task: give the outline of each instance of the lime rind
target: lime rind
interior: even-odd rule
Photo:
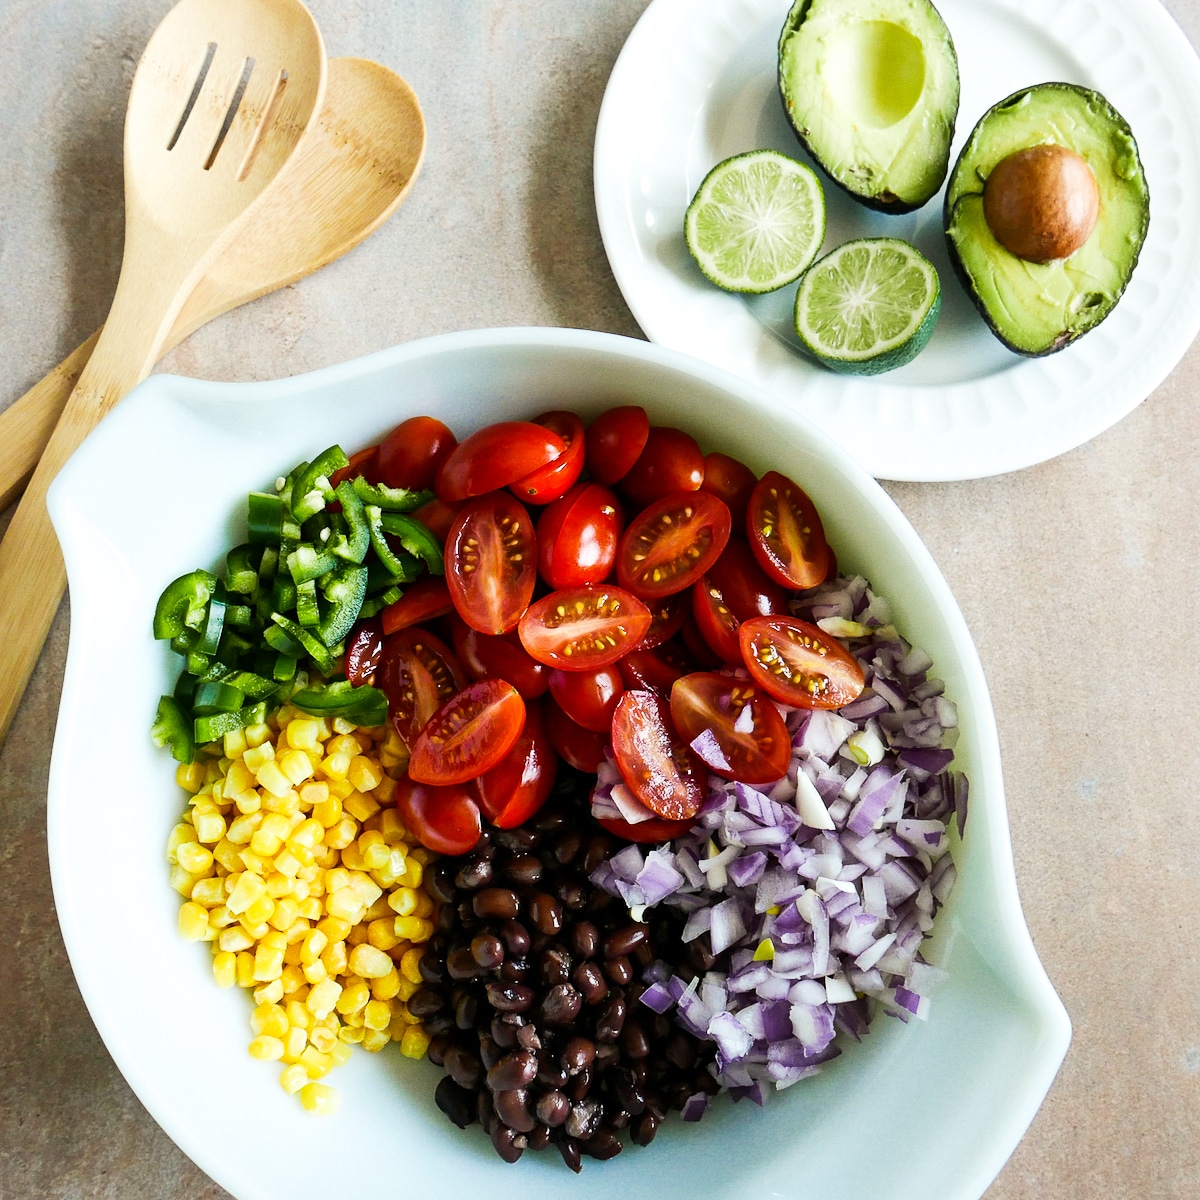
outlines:
[[[685,237],[689,251],[706,277],[721,288],[733,292],[759,294],[775,291],[796,280],[814,261],[824,239],[826,218],[824,196],[817,174],[808,166],[773,150],[759,150],[737,155],[718,163],[706,176],[688,208],[685,220]]]
[[[937,270],[915,247],[897,238],[868,238],[844,243],[813,264],[802,276],[795,300],[794,321],[796,334],[809,354],[834,371],[857,374],[878,374],[906,364],[919,354],[931,337],[940,310],[941,292]]]

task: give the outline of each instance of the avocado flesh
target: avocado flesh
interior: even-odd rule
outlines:
[[[945,178],[959,99],[958,61],[948,29],[929,0],[795,0],[779,39],[779,87],[787,117],[802,144],[830,179],[864,205],[901,214],[921,206],[935,194]]]
[[[1115,307],[1135,268],[1149,222],[1149,195],[1136,144],[1127,124],[1098,92],[1068,84],[1044,84],[1017,92],[988,111],[977,125],[956,163],[946,195],[946,232],[952,261],[972,298],[997,337],[1017,353],[1038,357],[1061,349],[1101,322]],[[983,189],[992,169],[1009,154],[1035,144],[1062,144],[1086,160],[1096,179],[1100,197],[1099,219],[1087,241],[1069,257],[1040,264],[1021,259],[1004,248],[991,233],[983,214]]]

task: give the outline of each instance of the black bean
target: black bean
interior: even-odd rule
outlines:
[[[560,1090],[555,1089],[542,1093],[536,1103],[536,1117],[550,1127],[558,1127],[565,1122],[570,1112],[570,1103],[566,1095]]]
[[[600,1128],[592,1137],[581,1143],[580,1149],[584,1153],[601,1161],[613,1158],[620,1153],[623,1147],[614,1130],[607,1128]]]
[[[536,1078],[538,1067],[538,1057],[530,1050],[518,1049],[501,1057],[487,1072],[487,1087],[494,1092],[507,1091],[528,1086]]]
[[[585,1004],[594,1005],[601,1003],[608,996],[608,986],[604,979],[599,966],[595,962],[586,961],[578,965],[572,976],[572,981],[578,989]]]
[[[535,1051],[542,1049],[542,1042],[536,1026],[529,1024],[524,1024],[517,1029],[517,1043],[524,1048]]]
[[[514,1163],[520,1158],[524,1148],[524,1143],[518,1144],[519,1135],[498,1120],[491,1132],[491,1139],[496,1152],[505,1162]]]
[[[634,975],[633,965],[627,956],[623,955],[605,960],[604,965],[604,971],[613,982],[620,986],[628,985],[633,979]]]
[[[463,993],[455,1003],[455,1023],[458,1029],[466,1031],[474,1028],[479,1018],[480,999],[477,993],[472,991]]]
[[[546,1024],[562,1026],[568,1025],[576,1019],[582,1006],[582,998],[579,992],[568,983],[560,983],[551,988],[543,999],[541,1009],[542,1018]]]
[[[543,1054],[539,1060],[539,1068],[537,1079],[544,1087],[551,1089],[559,1089],[565,1086],[569,1077],[565,1068],[548,1054]]]
[[[497,937],[489,933],[483,933],[475,936],[470,943],[470,952],[477,965],[487,970],[494,969],[503,961],[505,953],[504,943]]]
[[[610,840],[602,836],[593,836],[588,839],[584,849],[584,856],[581,864],[583,872],[589,876],[601,862],[607,858],[614,847]]]
[[[522,852],[527,851],[535,847],[541,839],[537,831],[527,827],[516,827],[518,828],[503,830],[497,829],[492,832],[492,839],[494,843],[504,849],[514,852]]]
[[[582,1036],[573,1036],[567,1042],[562,1052],[561,1059],[564,1068],[572,1075],[577,1074],[591,1065],[596,1056],[596,1047],[594,1043]]]
[[[487,983],[486,988],[487,999],[494,1009],[503,1012],[524,1012],[530,1008],[534,1000],[534,993],[529,987],[516,983]]]
[[[652,1111],[645,1111],[633,1124],[631,1134],[633,1141],[640,1146],[647,1146],[654,1140],[660,1120]]]
[[[461,946],[450,951],[446,959],[447,971],[450,978],[456,980],[472,979],[483,972],[471,954],[469,947]]]
[[[562,829],[568,823],[568,816],[560,807],[548,805],[539,810],[532,822],[532,827],[538,834],[543,835]]]
[[[472,902],[472,909],[475,915],[482,918],[499,919],[515,918],[520,910],[520,901],[516,893],[509,889],[497,887],[486,887],[474,894]]]
[[[491,1037],[502,1050],[511,1050],[517,1046],[518,1026],[514,1023],[513,1018],[520,1022],[521,1018],[516,1014],[505,1014],[496,1015],[493,1019],[490,1026]]]
[[[614,1112],[610,1109],[606,1109],[606,1118],[609,1126],[614,1129],[624,1129],[629,1126],[632,1116],[627,1110],[619,1109]]]
[[[435,929],[442,934],[447,934],[456,930],[458,925],[457,905],[448,903],[443,903],[438,905],[437,911],[434,920]]]
[[[442,1010],[422,1018],[422,1024],[425,1030],[431,1037],[440,1034],[448,1033],[455,1028],[452,1014],[448,1011]]]
[[[617,1071],[612,1087],[614,1096],[623,1109],[632,1116],[636,1116],[644,1111],[646,1107],[646,1099],[644,1094],[633,1078],[632,1073],[627,1071]]]
[[[527,1141],[527,1148],[536,1151],[545,1150],[551,1143],[551,1130],[547,1125],[539,1123],[535,1126],[534,1130],[529,1133]]]
[[[583,837],[578,831],[570,831],[559,838],[554,846],[553,855],[558,863],[565,866],[571,863],[577,858],[583,847]]]
[[[587,904],[589,897],[589,890],[575,880],[567,879],[560,882],[556,890],[559,897],[567,908],[573,911],[581,909]]]
[[[528,886],[536,883],[542,878],[543,868],[541,861],[533,854],[522,854],[512,857],[503,867],[503,873],[510,882],[520,885]]]
[[[441,992],[427,986],[421,986],[412,995],[407,1003],[409,1011],[413,1016],[423,1019],[445,1008],[445,999]]]
[[[558,944],[552,944],[543,950],[539,958],[539,975],[542,982],[548,986],[565,983],[571,978],[571,957],[565,948]]]
[[[624,999],[615,995],[608,1000],[597,1021],[596,1030],[596,1041],[601,1042],[615,1042],[619,1036],[623,1027],[626,1015],[626,1005]]]
[[[522,983],[527,981],[531,974],[531,966],[527,959],[506,959],[499,967],[498,972],[500,980],[507,983]]]
[[[594,923],[585,920],[575,923],[571,928],[568,935],[568,943],[572,951],[581,958],[591,958],[595,956],[599,947],[600,939],[599,931]]]
[[[511,1128],[521,1133],[530,1133],[536,1126],[537,1122],[529,1108],[529,1097],[525,1087],[497,1092],[494,1097],[494,1105],[498,1118]]]
[[[575,1173],[579,1173],[582,1167],[580,1151],[577,1142],[570,1138],[559,1140],[555,1143],[565,1164]]]
[[[665,1048],[665,1057],[673,1065],[682,1070],[687,1070],[695,1065],[697,1054],[695,1041],[680,1032],[676,1032],[671,1036]]]
[[[436,1066],[444,1066],[445,1055],[453,1041],[448,1034],[441,1034],[432,1038],[427,1049],[427,1057]]]
[[[475,1092],[461,1086],[448,1075],[442,1077],[435,1090],[435,1105],[457,1126],[462,1129],[476,1121],[477,1117]]]
[[[500,934],[510,955],[516,958],[522,958],[529,952],[531,943],[529,931],[519,922],[515,920],[507,920],[500,928]]]
[[[491,1093],[485,1090],[475,1093],[477,1118],[486,1133],[490,1136],[492,1131],[499,1122],[493,1106]]]
[[[590,1138],[599,1127],[603,1117],[603,1104],[598,1098],[587,1097],[572,1106],[571,1112],[564,1126],[566,1132],[569,1137],[580,1139]]]
[[[454,1044],[448,1048],[445,1058],[445,1067],[449,1076],[462,1088],[474,1090],[481,1086],[484,1078],[483,1066],[478,1056],[459,1044]]]
[[[636,947],[646,941],[649,934],[649,926],[644,923],[636,922],[631,922],[610,935],[603,941],[603,956],[610,959],[628,955]]]
[[[592,1078],[590,1070],[584,1069],[573,1076],[565,1086],[565,1093],[572,1102],[582,1101],[587,1095],[591,1086]]]
[[[552,896],[545,893],[535,893],[528,902],[528,913],[533,924],[540,932],[550,935],[557,934],[563,927],[563,913],[561,904]]]
[[[618,1063],[620,1059],[620,1049],[614,1042],[599,1042],[596,1049],[595,1070],[597,1074],[605,1072]]]
[[[471,858],[458,871],[454,881],[457,887],[463,890],[473,891],[489,884],[493,877],[493,864],[488,858]]]
[[[504,1051],[488,1033],[481,1033],[479,1037],[479,1054],[484,1067],[489,1070],[503,1057]]]

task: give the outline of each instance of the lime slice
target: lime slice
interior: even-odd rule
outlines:
[[[758,294],[774,291],[792,282],[814,261],[825,235],[825,202],[820,182],[811,168],[775,151],[763,149],[737,155],[717,164],[706,176],[687,210],[684,230],[688,248],[703,272],[712,282],[729,291]]]
[[[810,267],[801,280],[795,303],[795,330],[805,348],[824,365],[842,373],[875,374],[894,369],[912,360],[929,341],[940,309],[940,281],[934,266],[909,243],[893,238],[873,238],[845,242]]]

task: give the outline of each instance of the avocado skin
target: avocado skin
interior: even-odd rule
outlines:
[[[778,89],[786,118],[800,144],[825,176],[857,203],[878,212],[901,215],[920,209],[937,192],[945,178],[949,165],[949,148],[953,139],[959,96],[956,54],[951,35],[931,2],[926,4],[941,25],[944,43],[954,67],[953,106],[947,117],[946,151],[936,183],[926,195],[907,201],[888,190],[866,192],[858,190],[827,165],[819,149],[813,145],[809,129],[798,121],[793,105],[789,98],[785,77],[785,47],[790,37],[796,34],[805,23],[815,0],[796,0],[786,18],[778,40],[777,71]]]
[[[943,224],[949,256],[955,275],[994,336],[1013,352],[1028,358],[1046,357],[1068,347],[1108,317],[1124,293],[1140,257],[1150,219],[1149,192],[1133,135],[1128,123],[1099,92],[1081,85],[1050,81],[1018,90],[991,107],[980,119],[964,145],[952,171],[943,206]],[[968,195],[963,188],[963,178],[975,174],[970,161],[979,153],[981,138],[986,138],[991,117],[1042,99],[1053,99],[1061,107],[1073,103],[1096,111],[1115,133],[1127,143],[1132,155],[1129,185],[1141,192],[1139,219],[1127,236],[1132,248],[1126,267],[1100,305],[1091,306],[1087,322],[1056,329],[1036,346],[1021,343],[1018,332],[1008,330],[981,294],[952,232],[956,206]],[[996,242],[990,252],[1020,262]],[[1106,219],[1103,187],[1098,225]],[[1048,140],[1033,133],[1028,145]],[[1080,153],[1080,147],[1064,139],[1062,144]],[[979,179],[980,189],[986,179]],[[1089,242],[1097,236],[1095,229]]]

